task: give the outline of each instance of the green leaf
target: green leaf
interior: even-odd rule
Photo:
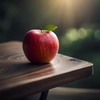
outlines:
[[[57,28],[57,26],[49,24],[50,25],[45,26],[44,30],[53,31]]]

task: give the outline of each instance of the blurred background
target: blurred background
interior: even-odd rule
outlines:
[[[57,26],[58,27],[55,31],[59,39],[60,43],[60,48],[59,53],[60,53],[77,58],[91,62],[94,64],[94,74],[91,76],[87,78],[82,79],[78,81],[73,82],[69,84],[66,84],[65,87],[87,88],[89,88],[100,89],[100,0],[0,0],[0,43],[14,40],[21,41],[22,41],[25,34],[28,30],[35,28],[43,28],[48,24],[53,24]]]

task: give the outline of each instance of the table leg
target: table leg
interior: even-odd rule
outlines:
[[[46,100],[47,98],[47,97],[49,90],[45,90],[47,91],[42,92],[39,100]]]

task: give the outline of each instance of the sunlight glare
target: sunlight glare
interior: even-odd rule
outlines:
[[[84,18],[89,18],[90,20],[90,17],[89,17],[92,13],[93,6],[92,8],[92,6],[93,4],[87,0],[52,0],[48,1],[49,6],[47,7],[49,8],[50,5],[50,8],[48,12],[47,13],[48,18],[50,15],[51,15],[55,17],[57,19],[55,20],[54,18],[54,21],[58,22],[58,23],[67,25],[71,25],[75,24],[79,22],[80,23],[86,19]]]

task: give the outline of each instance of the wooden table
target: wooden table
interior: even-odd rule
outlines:
[[[24,55],[22,48],[22,43],[20,42],[15,41],[11,42],[8,42],[0,44],[0,100],[5,100],[3,99],[9,100],[13,99],[28,96],[37,93],[42,92],[40,99],[41,100],[45,100],[49,89],[74,81],[91,75],[93,71],[93,64],[89,62],[81,60],[71,57],[60,54],[57,54],[57,55],[53,61],[50,62],[52,63],[46,64],[41,64],[43,65],[37,64],[33,64],[28,61]]]

